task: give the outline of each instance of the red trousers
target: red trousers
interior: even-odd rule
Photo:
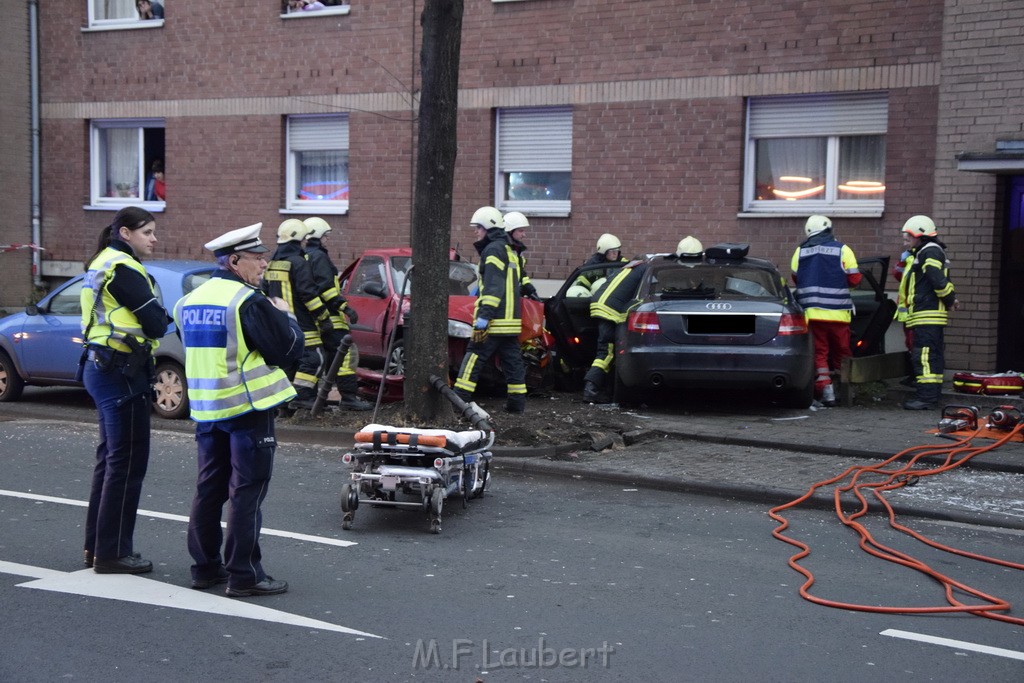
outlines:
[[[810,320],[809,325],[813,337],[815,376],[815,396],[820,398],[823,388],[832,383],[829,374],[830,370],[840,370],[842,360],[852,356],[850,348],[850,323],[815,320]]]

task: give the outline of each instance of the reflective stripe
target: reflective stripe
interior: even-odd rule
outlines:
[[[82,315],[82,332],[89,330],[87,342],[127,353],[133,350],[122,340],[131,335],[141,344],[149,343],[151,349],[155,350],[159,344],[158,340],[148,340],[134,312],[121,305],[109,291],[108,286],[112,280],[116,266],[124,266],[140,274],[149,282],[149,277],[143,265],[126,253],[107,246],[90,264],[80,296]],[[157,297],[150,286],[152,299]]]

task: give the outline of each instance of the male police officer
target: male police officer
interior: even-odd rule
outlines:
[[[315,284],[321,300],[329,312],[332,329],[321,333],[326,355],[326,365],[330,365],[344,337],[350,329],[349,322],[356,323],[358,318],[356,311],[349,306],[345,298],[341,295],[337,269],[322,242],[333,228],[321,217],[310,217],[303,222],[310,231],[306,240],[304,252],[309,263]],[[341,397],[341,407],[348,410],[363,411],[373,409],[371,404],[359,398],[356,372],[359,358],[358,349],[353,342],[349,348],[334,378]]]
[[[293,380],[297,395],[292,408],[311,408],[316,396],[316,382],[325,362],[322,335],[331,333],[332,327],[329,317],[329,311],[320,297],[310,265],[303,252],[303,241],[309,233],[309,227],[297,219],[287,219],[280,224],[277,233],[278,246],[264,274],[264,288],[267,295],[283,299],[296,318],[305,338],[305,350],[295,369]]]
[[[518,338],[522,330],[520,290],[521,280],[519,258],[505,229],[503,217],[498,209],[489,206],[478,209],[471,219],[471,225],[476,231],[478,239],[474,245],[480,255],[480,293],[475,306],[473,336],[455,383],[455,392],[467,402],[475,390],[478,377],[484,364],[497,352],[507,381],[506,411],[512,413],[524,413],[526,392],[524,364]]]
[[[303,350],[303,334],[284,301],[266,297],[258,287],[267,265],[259,235],[261,223],[228,232],[205,245],[216,257],[221,270],[177,303],[174,316],[184,347],[191,416],[197,424],[198,476],[188,529],[188,549],[195,562],[192,566],[192,588],[205,589],[227,582],[226,595],[233,597],[259,596],[286,592],[288,583],[269,577],[262,568],[259,538],[262,522],[260,506],[267,493],[276,446],[274,423],[275,407],[292,399],[296,394],[283,369],[298,360]],[[225,501],[230,503],[226,532],[222,532],[221,517]]]

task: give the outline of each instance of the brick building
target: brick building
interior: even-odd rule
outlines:
[[[1019,3],[918,0],[824,0],[815,4],[788,0],[464,0],[452,244],[469,253],[468,217],[484,203],[530,215],[530,262],[533,278],[560,278],[591,253],[598,234],[611,231],[624,239],[626,254],[669,250],[688,233],[705,242],[750,241],[754,253],[786,266],[810,212],[831,215],[838,235],[861,255],[898,255],[902,222],[913,213],[933,215],[949,247],[963,308],[948,330],[949,367],[1022,369],[1020,303],[1000,303],[1022,266],[1019,200],[1024,161],[1014,142],[1024,139],[1020,101],[1024,10]],[[158,257],[202,257],[201,244],[224,229],[263,221],[265,242],[283,218],[323,215],[343,234],[330,245],[339,264],[368,246],[408,244],[412,200],[422,0],[351,0],[314,12],[291,12],[282,0],[224,0],[201,10],[181,0],[165,0],[165,18],[140,21],[130,0],[41,1],[43,276],[56,279],[79,271],[101,227],[126,203],[147,206],[158,215]],[[154,161],[166,168],[167,198],[146,196]],[[3,272],[0,279],[21,283],[25,275]],[[4,286],[1,305],[16,305]]]

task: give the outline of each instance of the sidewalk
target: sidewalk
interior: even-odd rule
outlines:
[[[896,385],[878,407],[858,407],[746,414],[701,412],[649,415],[649,437],[639,446],[601,451],[553,447],[546,453],[519,453],[494,449],[499,470],[607,481],[629,487],[654,488],[729,497],[775,505],[788,502],[804,494],[812,484],[842,474],[848,467],[875,464],[907,448],[921,445],[948,446],[954,441],[934,434],[941,411],[904,411],[897,406],[908,391]],[[1012,442],[978,456],[962,468],[936,476],[921,478],[917,484],[887,494],[888,499],[901,514],[1024,530],[1024,443]],[[1021,401],[1008,397],[976,396],[947,392],[939,405],[970,405],[978,407],[982,420],[998,405],[1021,405]],[[831,488],[821,491],[805,505],[833,506]],[[992,441],[977,439],[977,447]]]

